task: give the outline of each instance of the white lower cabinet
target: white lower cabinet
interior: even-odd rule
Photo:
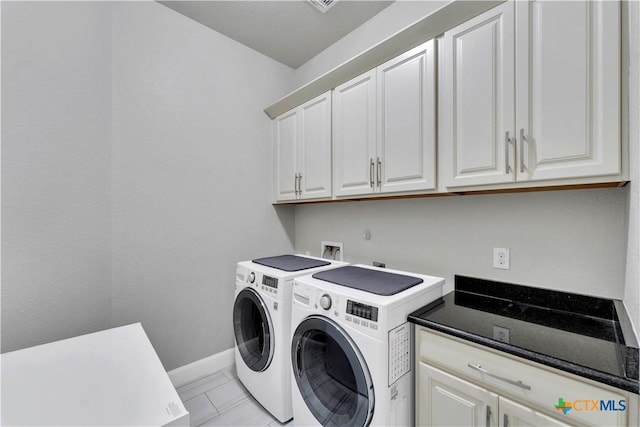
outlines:
[[[499,396],[484,388],[466,381],[423,362],[419,362],[417,384],[418,390],[417,395],[421,396],[416,406],[418,424],[422,426],[450,426],[471,427],[496,425]]]
[[[508,399],[486,389],[420,361],[418,386],[423,397],[418,408],[419,425],[430,426],[488,427],[493,426],[511,427],[538,426],[567,426],[571,425],[546,415],[531,408]]]
[[[505,427],[528,426],[638,426],[638,395],[602,384],[495,350],[417,326],[416,331],[416,424],[422,426],[492,426]],[[557,407],[566,403],[572,407],[566,412]],[[605,402],[609,409],[601,410],[601,402]]]
[[[499,397],[499,414],[498,419],[501,427],[524,427],[529,426],[534,427],[539,426],[556,427],[568,426],[572,425],[546,415],[527,406],[518,403],[503,397]]]

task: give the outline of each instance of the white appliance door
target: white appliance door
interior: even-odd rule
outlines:
[[[236,344],[239,352],[245,364],[252,370],[258,372],[266,370],[269,366],[273,357],[274,349],[274,342],[273,325],[266,305],[258,293],[249,287],[239,292],[235,300],[233,312],[233,324]]]
[[[294,333],[292,343],[292,362],[293,374],[302,397],[311,413],[324,426],[346,426],[367,427],[371,421],[374,407],[374,393],[372,379],[364,359],[354,342],[338,324],[327,318],[320,316],[309,316],[299,324]]]

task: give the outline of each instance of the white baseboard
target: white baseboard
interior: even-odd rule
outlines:
[[[182,386],[214,373],[219,370],[235,364],[234,347],[221,352],[169,371],[168,374],[175,388],[178,388]]]

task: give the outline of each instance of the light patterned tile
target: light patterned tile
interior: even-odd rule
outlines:
[[[263,427],[273,420],[270,414],[252,398],[245,398],[242,403],[236,406],[214,418],[207,421],[201,425],[203,427],[220,426],[258,426]]]
[[[235,365],[235,364],[228,367],[221,369],[221,372],[230,380],[237,380],[237,371]]]
[[[279,422],[278,420],[273,420],[265,427],[286,427],[293,426],[293,420],[290,420],[284,424]]]
[[[201,394],[184,402],[185,408],[190,412],[190,424],[194,426],[198,425],[218,415],[219,413],[210,401],[205,394]]]
[[[222,413],[237,405],[251,395],[237,379],[233,381],[230,381],[207,392],[206,395],[220,413]]]
[[[178,394],[183,402],[184,402],[200,394],[202,394],[219,386],[228,382],[230,380],[220,371],[213,374],[183,386],[177,389]]]

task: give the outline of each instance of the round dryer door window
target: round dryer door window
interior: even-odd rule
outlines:
[[[269,365],[273,356],[273,329],[271,320],[266,306],[263,300],[254,290],[248,288],[242,290],[237,296],[235,300],[233,312],[233,324],[236,343],[239,352],[243,360],[248,367],[254,371],[264,371]]]
[[[364,427],[368,426],[373,415],[374,403],[373,383],[364,359],[354,342],[338,324],[327,318],[320,316],[309,316],[296,328],[292,342],[292,360],[293,374],[301,395],[310,411],[323,426],[351,426]]]

